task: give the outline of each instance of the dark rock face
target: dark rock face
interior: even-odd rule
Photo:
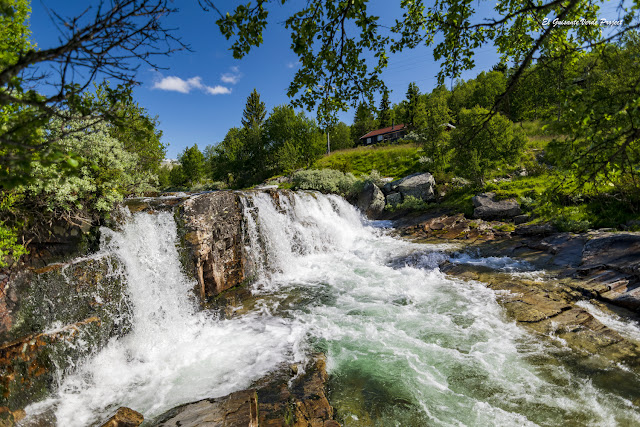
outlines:
[[[499,201],[495,201],[495,193],[484,193],[473,197],[472,201],[474,205],[474,217],[487,220],[498,219],[506,219],[515,217],[521,214],[521,210],[517,201],[511,199]]]
[[[383,192],[374,184],[369,182],[364,187],[358,198],[357,207],[370,218],[376,218],[381,214],[385,206],[385,198]]]
[[[204,302],[223,291],[240,284],[249,278],[247,262],[247,258],[244,252],[243,235],[244,217],[239,194],[228,191],[220,191],[194,197],[187,200],[178,214],[178,223],[181,224],[189,260],[193,261],[193,268],[194,274],[199,284],[199,294]]]
[[[435,185],[435,181],[433,177],[430,173],[416,173],[400,179],[386,184],[383,188],[384,194],[388,195],[397,192],[401,194],[403,199],[410,196],[427,201],[432,200],[436,197],[434,191]]]
[[[47,395],[55,384],[56,371],[70,366],[79,359],[104,346],[111,337],[124,334],[128,329],[128,306],[124,289],[125,280],[114,258],[107,256],[80,259],[68,264],[54,264],[39,270],[24,271],[2,282],[0,296],[0,407],[6,407],[13,411]]]

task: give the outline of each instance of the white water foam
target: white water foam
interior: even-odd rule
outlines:
[[[531,363],[535,359],[550,358],[551,346],[541,343],[506,318],[494,292],[479,283],[456,281],[445,276],[435,267],[446,257],[431,246],[393,239],[358,216],[353,207],[338,197],[298,193],[285,198],[281,193],[278,204],[267,194],[250,195],[246,203],[257,215],[251,228],[254,256],[267,264],[266,273],[256,285],[256,292],[282,296],[274,310],[280,309],[307,327],[314,343],[328,353],[328,367],[334,379],[332,400],[347,426],[364,416],[353,408],[361,406],[374,425],[557,425],[567,419],[576,419],[590,425],[611,425],[640,422],[640,415],[629,408],[629,401],[593,387],[588,378],[577,377],[560,366]],[[456,258],[458,262],[486,265],[507,272],[531,271],[531,265],[508,258],[475,258],[467,255]],[[302,294],[302,302],[288,302],[285,295]]]
[[[459,425],[559,425],[570,419],[576,425],[640,425],[640,415],[628,400],[593,385],[587,375],[582,376],[556,363],[552,347],[537,340],[507,319],[496,301],[496,294],[481,284],[449,279],[436,268],[442,254],[435,247],[390,238],[383,229],[370,226],[358,211],[339,197],[307,193],[280,193],[277,200],[267,193],[253,192],[244,196],[248,251],[258,273],[252,292],[263,297],[254,311],[232,320],[216,321],[196,311],[188,296],[193,285],[181,272],[176,249],[175,225],[170,214],[137,214],[104,246],[124,260],[134,309],[133,332],[114,342],[61,383],[59,394],[30,410],[54,406],[59,426],[85,425],[104,419],[105,414],[124,404],[142,412],[148,419],[180,403],[221,395],[244,388],[283,361],[301,360],[309,349],[327,351],[333,403],[346,424],[394,426]],[[489,262],[508,271],[527,269],[503,259]],[[459,261],[487,263],[470,257]]]
[[[291,321],[264,313],[255,313],[232,320],[216,321],[197,311],[189,296],[195,284],[183,275],[176,247],[176,226],[170,213],[153,214],[136,214],[120,232],[102,231],[107,237],[103,250],[114,252],[124,264],[128,281],[128,291],[133,306],[132,331],[122,339],[114,340],[73,374],[64,378],[56,395],[27,409],[28,413],[35,414],[54,408],[57,425],[68,427],[89,425],[106,419],[118,406],[128,406],[142,412],[147,420],[179,404],[204,398],[220,396],[245,388],[281,363],[299,360],[300,331]]]

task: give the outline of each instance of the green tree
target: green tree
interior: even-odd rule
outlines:
[[[118,88],[119,97],[115,98],[111,96],[107,81],[96,87],[96,98],[101,100],[103,104],[109,104],[107,108],[111,111],[108,120],[110,124],[110,135],[122,142],[126,150],[137,155],[138,159],[136,166],[141,171],[158,172],[160,165],[166,154],[166,147],[161,141],[162,131],[158,129],[159,123],[158,118],[149,116],[148,111],[133,100],[131,87],[122,87]],[[94,97],[90,93],[86,97]]]
[[[241,121],[244,128],[261,128],[264,123],[266,112],[266,104],[260,100],[260,96],[255,87],[247,99],[245,107]]]
[[[418,86],[413,82],[409,84],[406,95],[406,124],[410,127],[414,127],[417,115],[420,109],[420,94]]]
[[[185,148],[183,152],[178,158],[186,184],[192,187],[200,182],[204,176],[205,168],[204,156],[195,143],[193,146]]]
[[[23,207],[27,210],[36,210],[56,217],[75,216],[80,217],[84,215],[87,221],[91,222],[93,213],[103,214],[110,211],[114,203],[120,201],[125,195],[136,194],[150,190],[156,182],[156,176],[148,171],[139,171],[136,165],[138,161],[137,155],[126,150],[122,142],[110,135],[110,127],[104,122],[89,125],[80,118],[69,122],[54,118],[48,127],[46,135],[54,141],[55,149],[61,152],[77,153],[80,157],[78,173],[71,175],[61,173],[59,164],[41,163],[37,161],[33,162],[32,170],[35,180],[21,189],[26,195],[23,202],[30,204]],[[66,133],[61,123],[74,127],[74,132]],[[82,133],[76,131],[82,128]]]
[[[27,40],[30,34],[27,21],[30,3],[25,0],[2,0],[0,7],[0,124],[0,187],[8,189],[33,182],[32,166],[35,160],[40,165],[58,163],[59,173],[66,173],[65,168],[78,167],[79,163],[74,153],[56,151],[54,141],[50,137],[44,138],[47,125],[53,118],[71,122],[62,126],[61,138],[72,132],[83,132],[70,123],[80,117],[87,123],[93,124],[106,119],[114,112],[109,110],[109,104],[82,95],[98,75],[105,74],[125,85],[117,87],[124,88],[134,82],[139,60],[152,65],[152,58],[170,53],[185,46],[163,26],[164,18],[175,10],[167,6],[166,0],[115,0],[107,7],[103,4],[76,17],[49,13],[60,31],[57,43],[46,49],[39,50]],[[108,96],[126,98],[129,94],[113,89]]]
[[[352,126],[351,127],[351,138],[355,145],[360,144],[360,137],[371,131],[376,129],[377,125],[374,118],[374,115],[370,107],[364,103],[360,103],[356,110]]]
[[[330,134],[330,138],[332,150],[339,150],[354,147],[354,142],[351,136],[351,131],[350,127],[343,122],[339,122],[331,129]]]
[[[474,90],[469,104],[465,105],[465,108],[471,108],[475,106],[479,106],[486,109],[492,109],[500,95],[504,94],[506,87],[506,78],[503,73],[496,71],[492,71],[487,73],[483,71],[474,79],[476,83],[474,86]]]
[[[567,86],[564,110],[558,123],[558,132],[568,136],[566,140],[559,139],[550,144],[549,150],[566,173],[561,178],[563,191],[591,194],[605,193],[622,195],[624,199],[640,200],[640,102],[640,62],[640,33],[628,33],[621,44],[605,44],[582,58],[577,64],[583,71],[577,78],[571,75]]]
[[[385,89],[383,92],[379,110],[378,115],[378,127],[383,128],[391,126],[393,117],[390,107],[389,95],[389,91]]]
[[[322,134],[314,121],[306,117],[303,112],[296,114],[293,108],[287,105],[275,106],[266,122],[264,135],[270,158],[269,166],[273,167],[270,174],[289,173],[303,166],[309,167],[313,161],[320,157],[324,151],[324,139]]]
[[[234,127],[229,130],[222,141],[213,149],[213,153],[208,157],[209,165],[213,179],[225,182],[230,186],[235,185],[235,178],[241,174],[246,160],[245,155],[246,154],[242,137],[242,129]]]
[[[448,161],[450,130],[447,125],[451,123],[451,116],[447,101],[448,93],[445,88],[440,87],[434,90],[432,93],[425,97],[424,103],[424,117],[421,123],[420,134],[423,140],[423,149],[426,155],[431,158],[434,170],[439,171],[444,171]]]
[[[457,173],[464,177],[471,179],[479,185],[483,185],[489,171],[506,162],[515,163],[519,158],[526,143],[526,137],[523,132],[505,117],[498,113],[492,116],[489,115],[489,111],[480,107],[475,107],[471,109],[462,109],[459,114],[457,128],[452,131],[450,143],[452,150],[452,157],[451,161]]]

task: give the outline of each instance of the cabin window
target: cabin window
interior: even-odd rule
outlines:
[[[371,144],[371,137],[370,137],[368,138],[367,139],[367,144]]]
[[[383,137],[382,135],[378,135],[377,138],[378,143],[380,141],[382,141]]]

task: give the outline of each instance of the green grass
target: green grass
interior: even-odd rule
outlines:
[[[336,151],[316,161],[313,167],[319,169],[325,168],[338,170],[344,172],[350,172],[357,176],[368,174],[375,169],[383,176],[398,178],[417,172],[421,171],[421,166],[419,160],[422,154],[422,150],[419,146],[411,144],[398,145],[363,147]]]

